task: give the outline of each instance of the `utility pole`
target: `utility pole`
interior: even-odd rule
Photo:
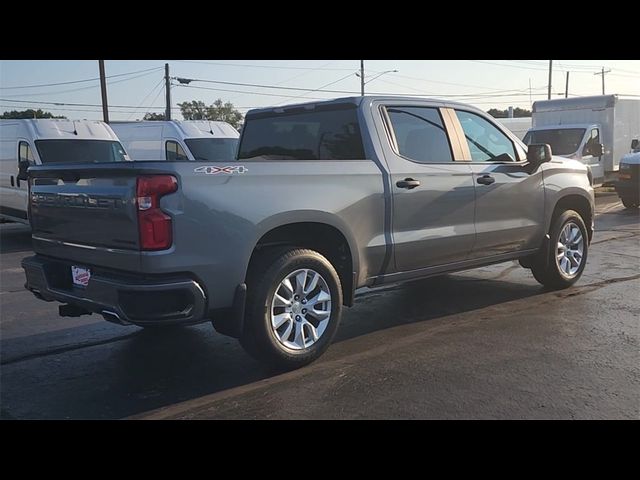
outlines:
[[[611,72],[611,70],[610,69],[605,71],[604,67],[603,66],[601,72],[594,73],[594,75],[602,75],[602,95],[605,95],[605,74]]]
[[[548,85],[548,99],[551,99],[552,79],[552,60],[549,60],[549,66]]]
[[[109,123],[108,104],[107,98],[106,81],[105,73],[104,60],[99,60],[99,68],[101,91],[102,102],[103,116],[103,120],[105,123]]]
[[[365,79],[364,64],[364,60],[360,60],[360,70],[361,90],[361,96],[365,96]]]
[[[170,86],[169,65],[167,62],[165,65],[165,79],[166,101],[165,120],[171,120],[171,101]]]
[[[569,76],[570,72],[568,70],[566,73],[566,79],[565,94],[565,98],[568,98],[569,84]]]
[[[532,91],[531,78],[529,78],[529,92],[530,102],[530,106],[531,108],[533,103],[532,100]]]

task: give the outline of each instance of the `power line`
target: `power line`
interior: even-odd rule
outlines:
[[[9,99],[0,99],[2,101],[26,104],[46,105],[63,106],[78,106],[101,107],[101,104],[75,103],[54,102],[44,101],[35,101],[25,100],[25,101]],[[119,108],[138,109],[136,110],[145,109],[164,109],[166,106],[150,106],[146,107],[129,105],[110,105],[110,107]],[[248,107],[240,106],[234,106],[234,108],[241,109],[262,108],[264,107],[258,107],[252,106]],[[15,108],[17,105],[4,105],[4,107],[11,108]],[[174,110],[179,110],[181,107],[170,107]],[[51,107],[46,107],[52,109]]]
[[[329,86],[333,85],[353,76],[355,72],[352,72],[347,75],[339,79],[326,84],[312,91],[319,91]],[[295,98],[302,98],[307,96],[307,95],[312,92],[308,92],[296,97],[292,97]],[[285,102],[280,102],[283,103]]]
[[[189,85],[176,85],[183,88],[201,89],[204,90],[220,91],[236,93],[251,94],[265,96],[277,97],[286,98],[299,98],[299,96],[288,95],[280,94],[276,94],[260,92],[252,91],[246,91],[229,89],[225,89],[208,87],[201,87]],[[312,99],[325,100],[329,99],[326,97],[306,97]]]
[[[77,88],[73,89],[57,91],[42,92],[34,93],[24,93],[12,95],[4,95],[8,98],[31,96],[54,95],[81,91],[93,89],[101,87],[99,85],[92,85],[90,86]],[[133,80],[139,78],[150,75],[155,72],[148,72],[136,76],[119,80],[108,82],[109,85],[112,85]]]
[[[289,87],[272,85],[224,81],[201,79],[185,79],[179,77],[176,79],[190,82],[195,81],[209,83],[237,86],[242,86],[283,90],[292,91],[303,91],[313,93],[315,92],[328,93],[349,94],[354,95],[360,93],[355,91],[347,90],[314,89],[299,87]],[[463,98],[468,97],[491,97],[529,95],[525,93],[506,94],[482,93],[452,94],[439,94],[429,93],[422,96],[428,95]],[[218,89],[181,84],[180,86],[188,88],[194,88],[227,91],[242,93],[272,96],[280,96],[285,97],[288,95],[278,95],[249,91],[242,91]],[[391,92],[371,92],[372,95],[396,95],[415,96],[415,94],[411,94]],[[290,98],[299,98],[299,96],[294,96]]]
[[[458,86],[462,86],[467,87],[484,89],[489,90],[488,94],[489,92],[496,90],[490,87],[486,87],[475,85],[465,84],[450,82],[431,80],[424,79],[416,77],[409,76],[396,73],[391,73],[390,76],[400,77],[424,82],[440,84]],[[405,88],[410,88],[409,86]]]
[[[508,64],[499,63],[487,61],[477,60],[469,60],[472,62],[487,64],[505,67],[523,69],[527,70],[548,71],[548,68],[538,68],[533,66],[529,66]],[[620,74],[613,72],[610,74],[619,77],[638,78],[640,75],[636,75]],[[595,69],[596,71],[598,67],[594,67],[589,70],[578,71],[571,69],[576,73],[581,74],[579,73],[585,74],[594,73]]]
[[[297,67],[287,66],[265,65],[241,64],[235,64],[219,62],[198,61],[180,60],[174,60],[178,62],[205,65],[211,65],[226,66],[239,67],[260,68],[275,69],[298,70],[313,70],[322,69],[328,71],[350,71],[354,69],[350,68],[335,68],[313,67]]]
[[[155,85],[143,99],[139,104],[137,108],[141,107],[149,96],[162,84],[165,78],[161,78],[159,82]],[[133,110],[127,119],[128,120],[136,111],[137,110]],[[152,104],[154,103],[157,98],[157,95],[151,103]],[[148,113],[147,111],[145,114]]]
[[[580,64],[564,63],[563,61],[560,65],[571,68],[573,70],[578,69],[589,70],[589,74],[600,67]],[[542,65],[544,64],[536,61],[516,60],[507,60],[510,62],[514,62],[530,64],[535,65]],[[630,70],[615,67],[611,69],[622,72],[640,75],[640,71]]]
[[[0,89],[4,90],[11,89],[23,89],[41,87],[55,86],[73,84],[81,83],[101,80],[98,76],[95,78],[72,81],[44,84],[21,86],[14,86],[12,87],[0,86]],[[112,78],[124,76],[161,69],[163,67],[154,67],[154,68],[125,73],[106,76],[107,79]]]

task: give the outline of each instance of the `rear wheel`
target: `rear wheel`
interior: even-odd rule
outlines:
[[[588,234],[583,220],[579,214],[572,210],[567,210],[557,216],[553,222],[550,234],[550,247],[545,258],[544,254],[539,255],[532,263],[531,269],[534,276],[538,282],[549,288],[556,289],[566,288],[574,284],[581,276],[586,264],[588,251]]]
[[[638,208],[640,202],[636,199],[629,196],[623,196],[622,195],[621,200],[625,208],[630,209]]]
[[[304,249],[291,249],[266,256],[258,261],[258,266],[252,269],[248,279],[247,304],[244,331],[240,339],[242,346],[253,356],[278,368],[293,369],[306,365],[316,359],[327,349],[335,334],[340,320],[342,307],[342,289],[338,274],[329,261],[316,251]]]

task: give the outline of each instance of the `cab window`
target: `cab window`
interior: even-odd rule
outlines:
[[[19,144],[19,161],[27,160],[31,165],[35,165],[35,160],[31,148],[27,142],[21,141]]]
[[[449,141],[439,112],[437,108],[388,106],[386,109],[396,141],[399,154],[418,163],[436,163],[451,162],[453,158]]]
[[[461,125],[471,154],[471,160],[475,162],[494,162],[514,161],[518,159],[515,149],[514,144],[509,137],[489,121],[476,114],[469,112],[456,110],[456,114]]]
[[[169,161],[184,161],[189,160],[184,150],[180,145],[180,144],[175,141],[166,141],[166,159]]]
[[[599,133],[599,129],[595,128],[593,128],[590,133],[590,135],[583,149],[582,155],[591,155],[591,149],[592,145],[600,143]]]

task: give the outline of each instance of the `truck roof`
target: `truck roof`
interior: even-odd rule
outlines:
[[[363,96],[338,98],[324,101],[316,101],[280,106],[260,108],[249,110],[244,118],[249,118],[266,114],[302,112],[306,110],[314,110],[318,108],[330,108],[343,105],[350,105],[360,106],[363,102],[384,101],[402,102],[403,101],[413,102],[418,100],[432,105],[437,106],[456,108],[463,107],[468,110],[474,110],[484,115],[488,115],[483,111],[467,104],[440,99],[420,97],[402,96],[379,96],[367,95]]]
[[[89,120],[46,119],[45,119],[18,119],[14,120],[1,120],[0,125],[12,125],[23,126],[28,132],[28,136],[34,139],[90,139],[111,140],[118,141],[118,138],[107,124],[101,121]]]
[[[180,137],[185,138],[195,138],[204,137],[209,138],[213,137],[224,138],[238,138],[239,134],[233,126],[225,122],[208,120],[168,120],[163,121],[133,121],[111,122],[114,126],[125,125],[134,125],[138,127],[154,127],[163,126],[173,128]]]

